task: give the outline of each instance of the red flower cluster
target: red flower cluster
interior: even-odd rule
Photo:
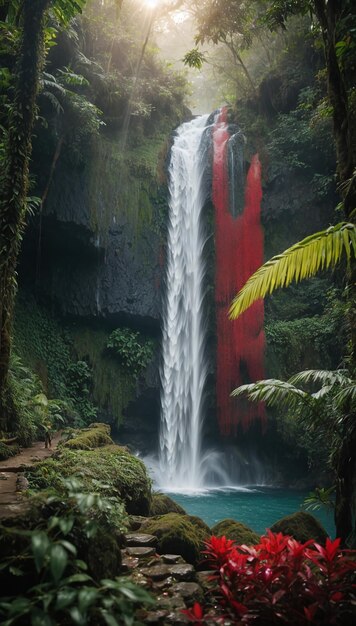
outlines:
[[[340,540],[327,539],[325,547],[311,541],[302,544],[290,537],[268,531],[259,544],[251,547],[236,544],[224,537],[211,537],[204,552],[213,571],[212,578],[217,583],[216,592],[223,614],[215,619],[218,623],[224,623],[225,619],[236,624],[274,625],[287,624],[294,626],[315,625],[329,626],[334,625],[351,626],[355,623],[356,601],[356,551],[340,551]],[[193,608],[185,612],[189,619],[199,625],[205,623],[202,608],[197,602]]]

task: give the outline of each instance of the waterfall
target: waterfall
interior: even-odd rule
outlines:
[[[171,153],[169,172],[170,209],[167,250],[166,298],[163,316],[163,336],[161,376],[162,393],[161,398],[160,463],[161,481],[165,487],[195,489],[202,486],[203,476],[201,469],[201,436],[204,386],[207,372],[204,350],[205,336],[203,320],[203,281],[205,268],[203,258],[204,236],[201,220],[204,197],[202,181],[204,169],[201,157],[201,143],[208,116],[205,115],[183,124],[177,130]]]

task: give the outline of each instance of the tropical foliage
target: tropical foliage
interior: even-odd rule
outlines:
[[[225,620],[243,624],[288,624],[299,626],[310,624],[324,625],[331,624],[342,624],[349,626],[353,623],[353,607],[355,596],[352,582],[356,567],[355,553],[344,552],[340,551],[340,540],[327,539],[324,547],[310,540],[303,544],[290,537],[268,531],[267,535],[261,537],[260,543],[254,546],[238,545],[224,537],[210,537],[204,553],[213,572],[211,579],[211,592],[214,600],[220,604],[221,615],[213,620],[217,622]],[[211,619],[209,612],[205,613],[200,604],[196,603],[193,608],[185,612],[193,623],[202,625]]]
[[[0,615],[3,626],[38,624],[53,626],[62,622],[79,626],[98,623],[98,616],[109,626],[125,625],[132,626],[137,623],[135,613],[137,607],[152,604],[152,599],[146,591],[124,577],[96,579],[90,571],[82,548],[94,541],[98,533],[104,533],[113,529],[117,531],[125,529],[125,514],[123,506],[117,498],[103,497],[97,493],[86,493],[78,479],[63,480],[63,494],[47,496],[41,504],[50,514],[47,520],[42,518],[33,529],[0,526],[0,543],[3,555],[0,571],[3,593],[0,602]],[[10,592],[10,581],[16,580],[16,593]],[[13,552],[13,545],[21,548],[18,554]]]
[[[138,332],[127,328],[118,328],[112,332],[107,342],[107,346],[119,359],[121,363],[125,366],[137,377],[142,370],[146,367],[152,359],[154,351],[154,344],[152,340],[148,339]]]
[[[346,542],[353,542],[352,534],[352,504],[354,497],[353,475],[355,470],[353,456],[350,452],[356,436],[356,424],[354,418],[356,391],[355,382],[346,371],[307,370],[292,376],[288,381],[272,380],[264,380],[241,386],[232,392],[235,397],[245,396],[250,400],[256,402],[263,401],[269,406],[276,406],[281,410],[286,410],[292,419],[298,419],[302,424],[304,436],[312,439],[320,456],[327,449],[329,465],[334,471],[336,491],[335,521],[338,535]],[[318,388],[313,394],[310,390],[316,384]]]
[[[315,275],[320,270],[335,267],[344,254],[348,263],[356,254],[356,226],[351,223],[342,222],[337,225],[309,236],[268,261],[251,276],[233,301],[230,310],[232,320],[243,313],[253,302],[270,294],[276,289],[287,286],[293,281],[297,282]]]

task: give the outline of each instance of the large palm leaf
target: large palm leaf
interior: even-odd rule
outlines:
[[[234,299],[230,308],[230,318],[235,319],[240,315],[257,300],[264,297],[280,287],[286,287],[293,281],[297,282],[315,275],[320,270],[335,267],[345,253],[348,262],[352,256],[356,256],[356,226],[351,223],[342,222],[323,231],[313,234],[292,246],[281,254],[274,257],[258,269],[248,280]]]
[[[275,379],[268,379],[240,386],[230,394],[235,397],[246,396],[250,401],[257,402],[263,401],[269,406],[277,406],[280,408],[293,408],[302,403],[312,407],[315,401],[312,395],[300,389],[288,382]]]
[[[349,375],[348,370],[340,369],[338,370],[305,370],[298,373],[289,378],[288,382],[295,385],[314,383],[321,384],[319,385],[330,387],[337,385],[341,387],[345,387],[349,385],[353,382]]]

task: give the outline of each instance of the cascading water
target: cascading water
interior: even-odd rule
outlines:
[[[203,284],[205,270],[203,256],[205,237],[202,221],[202,209],[210,192],[215,211],[216,284],[215,289],[217,336],[217,413],[222,434],[227,435],[236,431],[238,424],[247,425],[255,416],[264,419],[264,406],[256,408],[234,403],[230,396],[232,389],[243,382],[246,374],[251,381],[263,377],[264,334],[263,329],[263,301],[256,303],[238,320],[231,322],[228,318],[228,311],[232,298],[248,277],[263,261],[263,235],[260,223],[261,185],[261,169],[257,154],[252,157],[245,181],[243,150],[245,139],[237,125],[229,125],[227,109],[223,108],[213,116],[202,116],[178,127],[172,149],[169,172],[170,210],[167,249],[166,297],[163,315],[163,328],[161,382],[161,424],[158,468],[154,459],[146,459],[160,488],[167,491],[194,490],[221,485],[264,482],[261,467],[254,456],[246,452],[237,459],[233,471],[229,470],[226,455],[215,450],[202,450],[203,395],[207,371],[205,352],[205,331],[203,321]],[[206,185],[205,175],[207,163],[211,165],[212,180]]]
[[[181,488],[199,489],[202,485],[203,477],[201,469],[201,437],[203,394],[207,371],[204,346],[205,334],[202,316],[204,265],[203,257],[204,235],[201,220],[201,213],[204,202],[202,179],[204,170],[201,161],[201,141],[208,118],[207,114],[184,124],[178,128],[172,149],[169,172],[170,214],[167,249],[166,299],[163,317],[163,350],[161,374],[162,391],[161,398],[160,462],[161,485],[172,489]]]

